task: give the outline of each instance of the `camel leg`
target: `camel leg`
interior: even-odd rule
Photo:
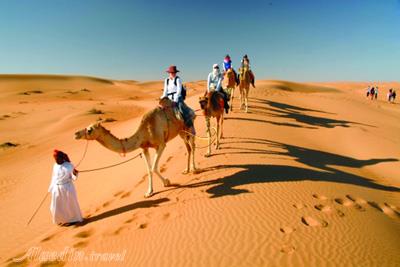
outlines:
[[[208,150],[206,154],[205,153],[205,157],[209,157],[211,154],[211,136],[210,121],[210,117],[208,116],[206,116],[206,124],[208,140]]]
[[[158,164],[162,154],[166,146],[164,143],[157,148],[153,163],[152,170],[152,172],[156,174],[162,181],[165,187],[170,186],[170,181],[166,178],[161,175],[159,171]]]
[[[183,140],[187,150],[188,155],[187,156],[187,162],[186,167],[182,173],[184,174],[188,174],[190,171],[190,159],[192,155],[191,156],[192,148],[190,142],[189,144],[190,137],[187,136],[190,136],[186,133],[181,133],[180,135]]]
[[[148,187],[148,191],[144,194],[145,198],[151,197],[153,195],[153,191],[152,174],[150,163],[151,165],[151,163],[149,151],[146,147],[146,149],[143,149],[143,153],[145,157],[144,157],[148,172],[148,180],[149,178]]]
[[[245,97],[245,111],[247,114],[248,110],[248,97],[249,89],[249,85],[244,89]]]
[[[240,108],[241,110],[244,109],[245,103],[244,103],[245,101],[244,96],[245,98],[244,93],[244,89],[242,85],[240,88]]]
[[[234,110],[233,109],[233,105],[234,93],[235,89],[234,86],[231,90],[230,105],[230,111]]]
[[[191,160],[191,169],[193,173],[196,173],[197,171],[197,169],[195,165],[195,138],[194,136],[190,136],[189,139],[191,149],[190,153],[192,153]],[[189,151],[188,152],[189,154]]]
[[[220,137],[222,140],[223,136],[223,125],[224,119],[224,115],[223,112],[220,120],[220,130],[221,134]]]
[[[216,135],[217,133],[216,138],[217,138],[216,141],[216,147],[217,151],[219,149],[220,141],[220,125],[221,117],[223,116],[220,116],[216,118],[217,122],[217,131]]]
[[[240,102],[239,100],[240,104],[240,111],[242,108],[242,92],[241,85],[239,85],[239,98]]]

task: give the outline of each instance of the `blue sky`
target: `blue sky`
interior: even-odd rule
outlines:
[[[221,63],[225,54],[229,53],[236,69],[243,54],[248,54],[256,77],[260,79],[280,79],[300,81],[399,81],[400,74],[400,0],[307,0],[199,1],[119,0],[115,1],[87,0],[35,0],[0,0],[0,73],[30,73],[77,74],[117,79],[156,80],[162,79],[168,66],[175,63],[181,71],[180,75],[185,81],[205,79],[213,63]]]

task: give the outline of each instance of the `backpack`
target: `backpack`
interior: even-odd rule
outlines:
[[[185,87],[182,83],[182,90],[181,92],[182,100],[185,100],[186,98],[187,91],[186,86]],[[177,78],[179,78],[177,75],[174,79],[174,85],[177,86]],[[169,82],[169,77],[167,80],[167,87]]]

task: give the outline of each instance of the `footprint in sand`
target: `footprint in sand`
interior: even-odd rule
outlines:
[[[299,203],[295,203],[297,204],[293,204],[293,208],[294,207],[297,209],[302,209],[308,206],[304,205],[306,204]]]
[[[119,191],[115,193],[114,192],[114,197],[116,197],[124,193],[124,191]]]
[[[56,236],[56,234],[52,234],[48,236],[41,240],[40,242],[46,242],[52,239]]]
[[[282,227],[281,226],[280,231],[285,234],[289,234],[295,231],[296,231],[296,229],[291,227],[285,226],[286,227]]]
[[[393,205],[386,203],[383,204],[393,210],[394,213],[400,216],[400,209]]]
[[[361,211],[365,211],[365,208],[351,200],[347,198],[345,199],[339,198],[335,198],[335,202],[346,207],[353,207],[358,210]]]
[[[320,219],[316,219],[310,216],[305,216],[301,218],[301,220],[305,225],[313,227],[327,227],[328,225],[328,223],[324,220]]]
[[[328,200],[328,197],[324,196],[325,195],[313,194],[312,196],[317,199],[320,200]]]
[[[93,230],[91,229],[83,231],[82,231],[74,235],[74,237],[81,238],[86,238],[92,235],[93,234]]]
[[[295,252],[296,248],[292,245],[284,245],[280,250],[280,252],[287,254],[291,254],[291,253]]]
[[[143,175],[141,179],[140,179],[136,185],[134,185],[135,189],[137,187],[144,182],[147,176],[147,174],[146,174],[144,175]]]
[[[127,228],[127,226],[122,226],[120,227],[112,233],[114,234],[115,235],[121,234],[120,233],[121,231]]]
[[[88,244],[88,242],[86,241],[80,241],[76,243],[72,246],[75,248],[82,248],[87,246]]]
[[[367,201],[361,198],[350,196],[352,195],[346,195],[347,198],[360,205],[363,205],[367,204]]]
[[[166,163],[167,163],[174,157],[171,156],[167,158]]]
[[[134,221],[134,218],[133,218],[126,220],[124,223],[124,224],[128,224]]]
[[[147,228],[148,224],[146,223],[142,223],[138,225],[138,229],[143,229]]]
[[[124,193],[123,196],[122,194],[120,198],[122,199],[130,196],[131,193],[129,192]]]
[[[395,218],[400,218],[400,213],[398,212],[396,207],[392,205],[386,204],[388,203],[380,204],[371,201],[367,203],[374,208],[382,212],[390,217]]]
[[[104,208],[110,205],[112,201],[108,201],[104,203],[102,205],[103,209]]]
[[[314,206],[314,208],[322,212],[329,213],[336,212],[336,214],[340,217],[344,217],[345,214],[340,210],[339,209],[335,209],[330,206],[321,204],[318,204]]]
[[[314,207],[316,207],[314,208],[320,211],[328,213],[333,211],[332,207],[327,205],[319,204],[314,206]]]

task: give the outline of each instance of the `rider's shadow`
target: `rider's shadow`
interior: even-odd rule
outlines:
[[[270,149],[261,149],[261,151],[240,151],[236,153],[268,154],[273,157],[277,156],[296,161],[306,165],[306,167],[298,167],[283,165],[244,164],[232,165],[211,166],[208,170],[203,170],[203,172],[224,168],[239,168],[243,170],[229,176],[206,181],[197,182],[182,186],[181,187],[193,188],[206,186],[209,187],[206,191],[213,198],[229,195],[235,195],[243,193],[250,193],[250,191],[240,186],[248,184],[278,182],[309,181],[319,181],[354,185],[374,189],[386,191],[399,192],[399,188],[393,186],[380,184],[368,178],[340,170],[331,166],[341,166],[355,168],[359,168],[385,162],[395,162],[400,160],[393,158],[386,158],[361,160],[350,157],[302,147],[261,139],[243,138],[242,141],[251,143],[268,145]],[[241,187],[240,189],[235,187]]]
[[[284,122],[280,122],[264,121],[272,124],[291,127],[315,129],[322,128],[346,127],[356,126],[354,125],[374,127],[375,126],[350,121],[327,118],[326,115],[336,115],[336,114],[319,110],[304,108],[274,101],[255,98],[251,98],[250,112],[256,114],[274,118],[279,118],[284,119]],[[323,114],[323,116],[312,115],[308,113],[314,113]],[[245,120],[248,118],[239,118]],[[296,125],[293,121],[297,123]]]

